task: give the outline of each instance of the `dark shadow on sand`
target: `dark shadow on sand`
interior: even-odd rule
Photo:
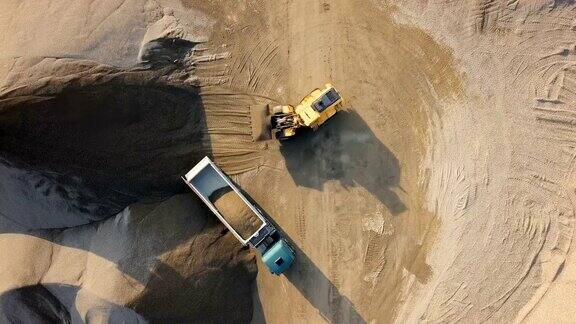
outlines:
[[[206,133],[207,127],[202,98],[197,87],[172,85],[165,82],[147,80],[151,72],[125,72],[116,77],[104,82],[96,78],[72,83],[63,91],[56,93],[35,93],[14,97],[0,98],[2,102],[0,116],[0,163],[29,173],[21,176],[37,190],[40,204],[43,200],[56,199],[66,201],[70,209],[76,211],[79,219],[78,223],[64,226],[68,227],[111,217],[129,205],[142,199],[164,199],[187,189],[179,177],[205,155],[210,153],[210,139]],[[34,229],[48,227],[42,224]]]
[[[244,192],[248,199],[258,207],[269,221],[278,229],[294,249],[296,254],[296,260],[292,267],[283,274],[320,314],[324,318],[331,323],[367,323],[358,312],[356,308],[349,298],[343,295],[340,291],[324,274],[308,256],[279,226],[253,199]],[[319,295],[315,290],[315,287],[324,287],[327,292],[326,296]]]
[[[319,128],[316,132],[304,130],[300,131],[295,138],[282,143],[281,152],[285,159],[288,170],[297,185],[322,190],[326,181],[333,180],[339,181],[344,187],[362,186],[387,207],[392,214],[396,215],[406,210],[406,206],[392,189],[399,187],[401,169],[398,160],[390,150],[379,140],[360,116],[355,111],[341,111]]]
[[[292,268],[285,273],[286,277],[298,290],[318,311],[329,323],[367,323],[358,312],[352,302],[345,296],[338,289],[322,272],[308,256],[296,245],[293,244],[292,245],[296,252],[296,261]],[[326,287],[328,292],[326,296],[320,296],[314,289],[319,286]]]
[[[95,304],[87,312],[85,316],[81,316],[76,306],[76,300],[80,287],[64,284],[49,283],[51,284],[33,285],[16,288],[5,292],[0,295],[0,323],[59,323],[63,324],[74,323],[81,321],[90,322],[125,323],[144,323],[144,319],[131,309],[103,300],[94,300]]]
[[[263,309],[262,303],[259,295],[257,282],[255,281],[253,285],[253,311],[252,318],[250,322],[252,324],[262,324],[266,323],[266,318]]]
[[[141,80],[127,72],[126,78],[119,76],[97,84],[74,83],[61,92],[44,96],[37,94],[29,102],[25,97],[3,102],[2,108],[7,108],[0,116],[0,162],[24,171],[22,176],[35,194],[35,203],[47,205],[45,209],[67,207],[80,219],[67,219],[57,222],[48,222],[39,217],[15,221],[0,210],[0,234],[9,233],[34,236],[59,245],[84,250],[111,261],[123,274],[147,286],[135,305],[129,305],[148,319],[157,322],[168,320],[184,322],[199,314],[213,314],[193,321],[219,323],[228,321],[233,314],[242,313],[236,320],[247,323],[251,314],[240,310],[251,307],[252,300],[240,297],[250,295],[250,284],[256,275],[255,262],[229,262],[242,255],[241,246],[230,234],[220,233],[225,228],[179,178],[203,157],[211,152],[203,101],[196,86],[176,86],[155,80]],[[143,212],[119,218],[123,224],[115,224],[114,217],[126,207],[141,200],[160,202],[185,191],[192,205],[184,211],[167,212],[152,218]],[[198,250],[214,252],[218,245],[224,254],[197,258],[181,256],[190,269],[206,269],[202,272],[183,275],[185,269],[176,269],[158,259],[164,252],[177,250],[183,244],[196,246],[193,256],[203,255]],[[244,300],[225,305],[215,302],[223,299]],[[22,291],[24,299],[27,293],[44,293],[41,288]],[[177,318],[176,310],[187,318]],[[144,219],[134,219],[136,214]],[[96,246],[92,240],[97,235]]]

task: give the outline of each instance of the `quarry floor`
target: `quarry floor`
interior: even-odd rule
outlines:
[[[284,277],[269,276],[260,263],[254,321],[330,322],[455,321],[538,321],[541,312],[552,305],[562,310],[557,316],[563,320],[575,311],[553,286],[565,287],[570,277],[561,277],[572,242],[574,209],[574,135],[572,126],[574,101],[574,6],[556,1],[493,1],[456,4],[445,1],[430,3],[371,1],[290,1],[259,6],[239,6],[222,15],[230,34],[212,39],[233,46],[229,86],[295,105],[310,89],[331,81],[345,96],[348,108],[315,133],[307,133],[289,144],[265,144],[258,167],[235,178],[260,203],[297,247],[299,263]]]
[[[389,322],[395,317],[399,300],[409,293],[414,282],[427,283],[433,274],[426,257],[437,232],[438,219],[424,207],[426,176],[420,169],[429,142],[427,124],[440,116],[443,103],[457,97],[461,90],[459,77],[453,69],[449,50],[418,29],[393,22],[390,8],[360,1],[292,1],[272,4],[255,20],[256,7],[233,8],[222,18],[231,20],[233,37],[222,36],[221,42],[234,46],[230,86],[239,93],[250,92],[294,105],[312,89],[330,82],[344,95],[347,108],[315,132],[303,132],[298,139],[281,144],[270,141],[260,155],[261,165],[234,178],[263,208],[287,235],[297,249],[297,264],[284,276],[277,277],[269,274],[261,264],[257,284],[255,321],[330,322]],[[239,36],[233,28],[242,28]]]
[[[296,249],[297,263],[284,275],[274,276],[257,260],[258,274],[253,285],[253,323],[525,322],[568,321],[575,315],[573,248],[576,170],[576,22],[573,2],[549,0],[396,1],[324,0],[251,1],[111,1],[104,7],[83,0],[71,7],[55,0],[48,7],[54,15],[35,16],[42,4],[6,3],[0,18],[3,37],[0,48],[0,120],[7,135],[0,149],[27,161],[28,165],[0,164],[0,197],[0,257],[17,261],[1,266],[0,292],[28,285],[66,285],[74,290],[66,307],[80,306],[77,316],[103,300],[142,312],[149,306],[161,320],[172,311],[163,301],[183,286],[198,295],[182,295],[176,311],[192,316],[213,304],[225,303],[228,311],[243,314],[251,305],[206,299],[195,278],[216,263],[230,285],[241,283],[219,298],[242,298],[255,274],[253,255],[235,245],[232,237],[220,231],[192,194],[174,196],[187,190],[178,177],[207,153],[271,218]],[[306,131],[290,142],[252,142],[249,105],[265,103],[297,104],[310,90],[331,82],[345,98],[345,109],[316,131]],[[100,122],[96,128],[74,113],[75,108]],[[44,118],[71,128],[54,131],[43,124]],[[47,38],[58,31],[58,41],[33,41],[39,32]],[[69,256],[87,260],[66,271]],[[207,303],[192,312],[185,306],[197,299]],[[54,193],[44,179],[47,174],[60,186]],[[11,110],[31,111],[31,122]],[[60,178],[59,166],[77,176]],[[210,308],[211,319],[221,319],[218,308]],[[47,231],[52,234],[22,232],[22,228]],[[87,178],[89,190],[76,190]],[[215,290],[219,282],[211,277],[210,287]],[[54,234],[50,228],[71,228]],[[57,287],[48,288],[59,299]],[[70,148],[80,153],[66,155]]]

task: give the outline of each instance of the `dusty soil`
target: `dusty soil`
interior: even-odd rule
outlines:
[[[259,230],[263,223],[258,217],[231,188],[227,187],[215,191],[208,197],[221,214],[243,239],[247,239]]]
[[[292,2],[261,7],[254,2],[242,8],[230,8],[238,22],[224,29],[242,28],[242,33],[231,32],[214,38],[214,42],[221,41],[232,47],[232,66],[229,86],[233,88],[245,85],[253,91],[281,102],[296,103],[313,88],[330,81],[345,95],[349,102],[348,111],[337,116],[316,133],[305,134],[299,139],[281,146],[269,144],[263,163],[257,170],[244,173],[236,179],[285,231],[298,250],[298,263],[285,277],[278,278],[261,271],[258,280],[259,301],[262,306],[255,320],[289,319],[294,322],[309,321],[353,322],[374,320],[384,322],[393,320],[400,301],[410,288],[412,281],[426,283],[433,274],[426,257],[437,227],[436,219],[424,206],[426,181],[419,167],[426,153],[428,126],[434,116],[441,114],[443,102],[458,96],[461,90],[459,78],[451,65],[452,58],[448,49],[418,29],[394,23],[387,7],[344,1],[325,3]],[[255,13],[263,11],[261,21],[253,20]],[[291,301],[291,308],[282,306],[287,299]]]
[[[407,2],[293,1],[265,6],[251,2],[233,7],[203,9],[221,19],[225,33],[214,36],[212,42],[232,47],[229,88],[249,89],[274,101],[295,103],[313,87],[330,80],[347,97],[349,112],[336,117],[322,129],[281,147],[270,145],[260,167],[235,179],[273,216],[297,247],[299,264],[282,279],[261,273],[258,279],[258,295],[262,310],[256,313],[255,321],[275,322],[280,318],[294,321],[334,322],[445,321],[520,321],[545,314],[547,307],[562,309],[558,320],[566,320],[572,312],[564,300],[572,293],[562,292],[573,271],[564,271],[573,233],[573,146],[571,125],[574,101],[572,82],[573,3],[554,1],[475,1],[459,4],[441,1],[427,4]],[[292,301],[290,309],[282,306],[286,299]]]
[[[357,0],[225,1],[111,1],[96,7],[89,1],[78,1],[72,6],[56,0],[49,4],[5,2],[0,7],[0,253],[14,262],[0,268],[3,303],[22,305],[22,317],[34,318],[44,313],[51,318],[72,317],[200,320],[200,314],[225,315],[242,322],[331,322],[336,323],[569,321],[574,311],[570,297],[575,295],[572,238],[574,234],[574,115],[575,97],[574,4],[569,1],[361,1]],[[251,290],[255,259],[218,226],[197,229],[206,212],[198,200],[171,197],[186,190],[178,178],[207,153],[267,212],[297,250],[297,263],[283,277],[272,276],[260,262],[255,290]],[[308,131],[289,143],[252,142],[249,107],[258,104],[296,103],[313,88],[332,82],[348,102],[345,109],[314,133]],[[172,204],[174,222],[161,221],[160,211],[143,223],[124,209],[141,201]],[[183,282],[223,293],[211,299],[190,289],[181,289]],[[43,300],[43,308],[32,308],[21,299],[24,295]],[[194,229],[177,237],[169,234],[188,225]],[[171,310],[156,301],[174,297]],[[217,267],[225,281],[220,282],[210,275]],[[56,246],[62,253],[55,259],[46,257]],[[192,221],[181,218],[187,209],[193,210]],[[92,262],[69,262],[75,254]],[[54,238],[53,233],[65,233],[66,240]],[[233,283],[240,287],[237,294],[227,286]]]

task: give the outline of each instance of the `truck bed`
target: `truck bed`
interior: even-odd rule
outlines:
[[[265,227],[266,223],[265,219],[253,205],[216,165],[207,157],[206,157],[183,177],[184,181],[189,185],[234,235],[245,245]]]
[[[249,238],[260,229],[263,223],[258,217],[231,187],[223,187],[213,192],[209,197],[209,199],[220,213],[237,232],[244,239]]]

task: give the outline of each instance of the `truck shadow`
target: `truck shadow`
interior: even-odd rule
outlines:
[[[253,301],[253,311],[252,318],[250,322],[250,323],[255,324],[259,324],[266,323],[266,319],[263,308],[259,293],[257,282],[255,281],[253,285],[253,297],[252,295]]]
[[[249,200],[260,209],[269,222],[279,230],[295,251],[296,257],[295,263],[283,274],[310,304],[317,309],[321,316],[331,323],[367,323],[356,309],[353,303],[345,296],[339,290],[324,274],[318,267],[299,246],[295,244],[294,240],[269,216],[263,208],[242,190]],[[256,307],[254,311],[262,312],[262,306]],[[255,319],[262,318],[263,314],[257,313]],[[318,291],[317,287],[321,287]]]
[[[356,112],[352,111],[341,111],[315,132],[308,130],[303,130],[293,139],[283,143],[280,150],[285,159],[287,169],[297,185],[322,190],[325,183],[331,180],[339,181],[345,188],[358,186],[362,186],[386,206],[394,216],[408,209],[392,188],[399,188],[400,174],[400,166],[398,160],[390,150],[380,141]]]
[[[308,256],[296,245],[292,243],[296,253],[296,262],[285,274],[286,277],[319,313],[330,323],[367,323],[358,312],[352,302],[345,296],[340,291],[322,272]],[[321,290],[316,288],[321,286]]]

